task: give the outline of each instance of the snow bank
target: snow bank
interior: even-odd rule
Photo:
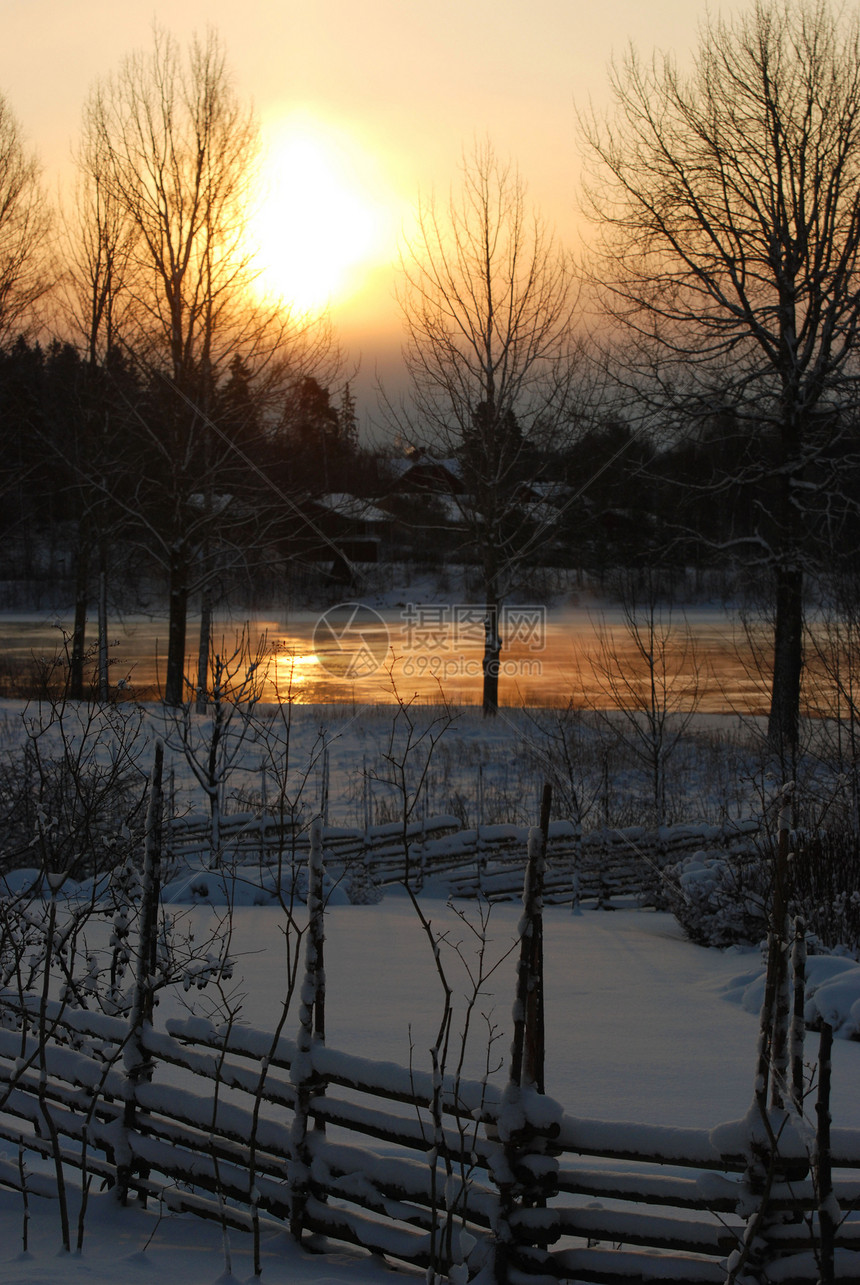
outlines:
[[[814,955],[808,958],[804,1008],[804,1015],[807,1026],[818,1031],[824,1021],[832,1026],[835,1037],[842,1039],[860,1040],[860,964],[841,956]],[[765,973],[763,966],[752,974],[748,973],[736,979],[725,988],[726,997],[740,1003],[748,1013],[758,1014],[764,997]]]

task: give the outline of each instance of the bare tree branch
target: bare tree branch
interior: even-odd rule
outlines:
[[[466,494],[459,504],[481,562],[487,613],[484,664],[484,711],[492,714],[498,706],[499,612],[533,532],[511,501],[517,484],[534,471],[535,448],[546,445],[568,415],[576,366],[571,324],[577,299],[571,263],[537,214],[527,210],[525,185],[516,169],[498,158],[491,144],[484,140],[463,156],[461,187],[443,207],[433,198],[419,203],[417,231],[402,251],[403,284],[399,298],[406,331],[404,358],[411,381],[413,413],[395,416],[401,435],[458,458]]]
[[[587,113],[581,125],[592,163],[585,202],[600,228],[593,273],[609,316],[623,328],[614,356],[620,376],[663,418],[673,413],[688,432],[692,420],[727,415],[747,433],[770,485],[759,490],[762,539],[773,548],[776,609],[769,737],[774,750],[791,759],[797,747],[802,667],[803,579],[811,557],[809,483],[842,452],[848,409],[856,405],[860,373],[855,356],[860,308],[856,282],[860,256],[860,28],[855,14],[831,13],[824,0],[759,0],[748,14],[731,21],[707,21],[691,73],[684,77],[668,56],[643,64],[633,50],[612,74],[615,111],[606,119]]]

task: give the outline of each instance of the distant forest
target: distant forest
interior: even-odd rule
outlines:
[[[236,356],[210,403],[205,434],[173,455],[158,428],[169,418],[169,395],[156,375],[147,379],[118,352],[95,366],[72,344],[55,341],[45,347],[20,337],[0,354],[0,420],[3,430],[0,578],[5,609],[71,602],[75,593],[92,594],[99,574],[107,574],[112,599],[125,610],[154,603],[171,550],[162,532],[184,532],[201,581],[218,580],[218,595],[246,604],[277,600],[288,586],[304,585],[309,600],[330,585],[338,538],[327,544],[316,531],[315,497],[349,494],[376,506],[392,518],[372,557],[427,566],[475,561],[480,552],[459,517],[476,499],[465,491],[469,452],[448,461],[457,494],[446,493],[445,477],[411,490],[403,481],[402,452],[362,444],[348,384],[335,396],[313,376],[303,376],[274,408],[269,397],[257,406],[242,359]],[[571,425],[564,441],[553,449],[525,451],[507,481],[507,505],[532,515],[529,566],[572,570],[610,590],[615,571],[660,570],[668,591],[739,594],[736,571],[750,568],[749,547],[757,542],[770,479],[767,461],[755,460],[759,477],[753,486],[744,477],[753,463],[748,436],[719,418],[693,435],[661,442],[617,420]],[[837,527],[825,493],[810,532],[822,571],[852,564],[860,533],[855,515],[842,515]],[[845,460],[818,460],[820,476],[856,458],[858,440],[847,432],[839,438]],[[551,495],[536,513],[526,496]],[[860,495],[860,477],[852,464],[850,484]]]

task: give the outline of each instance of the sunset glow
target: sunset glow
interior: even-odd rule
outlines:
[[[312,119],[296,115],[275,131],[270,145],[261,208],[251,232],[257,244],[261,286],[266,294],[281,296],[300,312],[315,312],[350,297],[361,288],[366,274],[391,254],[390,214],[370,188],[374,163],[354,140]]]

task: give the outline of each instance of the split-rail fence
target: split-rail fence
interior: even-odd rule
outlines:
[[[501,1085],[363,1059],[329,1047],[324,1031],[323,827],[312,826],[304,977],[295,1038],[233,1025],[221,1028],[193,1016],[156,1029],[144,962],[130,1015],[122,1018],[63,1005],[44,996],[3,992],[0,1034],[0,1134],[11,1148],[0,1165],[0,1183],[32,1194],[57,1194],[49,1171],[15,1159],[40,1154],[58,1171],[65,1165],[113,1185],[121,1202],[133,1196],[256,1233],[286,1224],[298,1239],[312,1233],[434,1271],[440,1279],[520,1285],[539,1282],[794,1282],[798,1285],[860,1280],[860,1131],[830,1129],[828,1028],[820,1052],[817,1125],[802,1124],[789,1090],[775,997],[788,993],[787,942],[772,950],[753,1106],[747,1119],[713,1130],[652,1127],[579,1119],[544,1093],[543,1037],[542,902],[549,800],[545,795],[542,823],[529,837],[509,1076]],[[154,907],[160,852],[149,836],[143,894]]]
[[[418,889],[427,880],[443,881],[455,897],[481,896],[489,900],[515,899],[521,894],[528,828],[508,823],[487,824],[465,829],[453,815],[437,815],[404,823],[390,822],[361,828],[323,826],[323,842],[326,864],[334,879],[361,867],[373,884],[381,888],[407,880]],[[586,832],[572,821],[551,821],[548,831],[549,859],[544,882],[544,901],[548,904],[578,900],[605,903],[618,896],[636,896],[642,904],[652,904],[658,892],[663,867],[702,850],[736,854],[753,852],[759,825],[753,820],[740,820],[724,825],[674,825],[654,829],[643,826],[603,827]],[[211,852],[211,826],[208,817],[193,815],[174,819],[167,828],[166,859],[181,870],[218,867],[233,871],[289,866],[303,871],[309,853],[309,829],[306,823],[295,823],[288,817],[236,813],[220,817],[218,853]]]

